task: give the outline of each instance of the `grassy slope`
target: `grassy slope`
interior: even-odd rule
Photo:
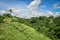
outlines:
[[[34,29],[24,24],[23,24],[16,22],[11,22],[11,19],[9,18],[5,18],[4,21],[4,23],[0,23],[0,40],[51,40],[51,39],[47,37],[42,34],[40,34]],[[14,18],[14,20],[15,20],[15,19]]]
[[[7,24],[5,23],[6,24],[1,24],[0,29],[0,40],[52,40],[50,38],[46,37],[42,34],[38,34],[37,31],[32,28],[31,28],[28,26],[20,23],[14,22],[12,22]]]

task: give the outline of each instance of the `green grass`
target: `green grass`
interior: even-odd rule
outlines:
[[[42,34],[40,34],[34,29],[26,25],[16,22],[12,22],[8,23],[1,23],[0,26],[0,40],[51,40],[51,39],[47,37]]]

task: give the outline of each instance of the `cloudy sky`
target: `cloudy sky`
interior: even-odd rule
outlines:
[[[0,14],[4,14],[2,13],[6,12],[6,10],[10,8],[14,10],[13,11],[12,15],[14,15],[20,17],[29,17],[27,18],[31,17],[42,16],[43,15],[44,16],[48,16],[52,15],[55,16],[60,15],[60,0],[0,0]]]

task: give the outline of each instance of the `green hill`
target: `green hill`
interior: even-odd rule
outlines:
[[[26,25],[16,22],[9,22],[11,23],[6,24],[8,23],[0,23],[0,40],[51,40],[51,39],[47,37],[42,34],[36,33],[38,32],[34,29]]]

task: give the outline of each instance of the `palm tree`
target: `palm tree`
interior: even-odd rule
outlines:
[[[12,11],[12,9],[9,9],[10,14]]]

